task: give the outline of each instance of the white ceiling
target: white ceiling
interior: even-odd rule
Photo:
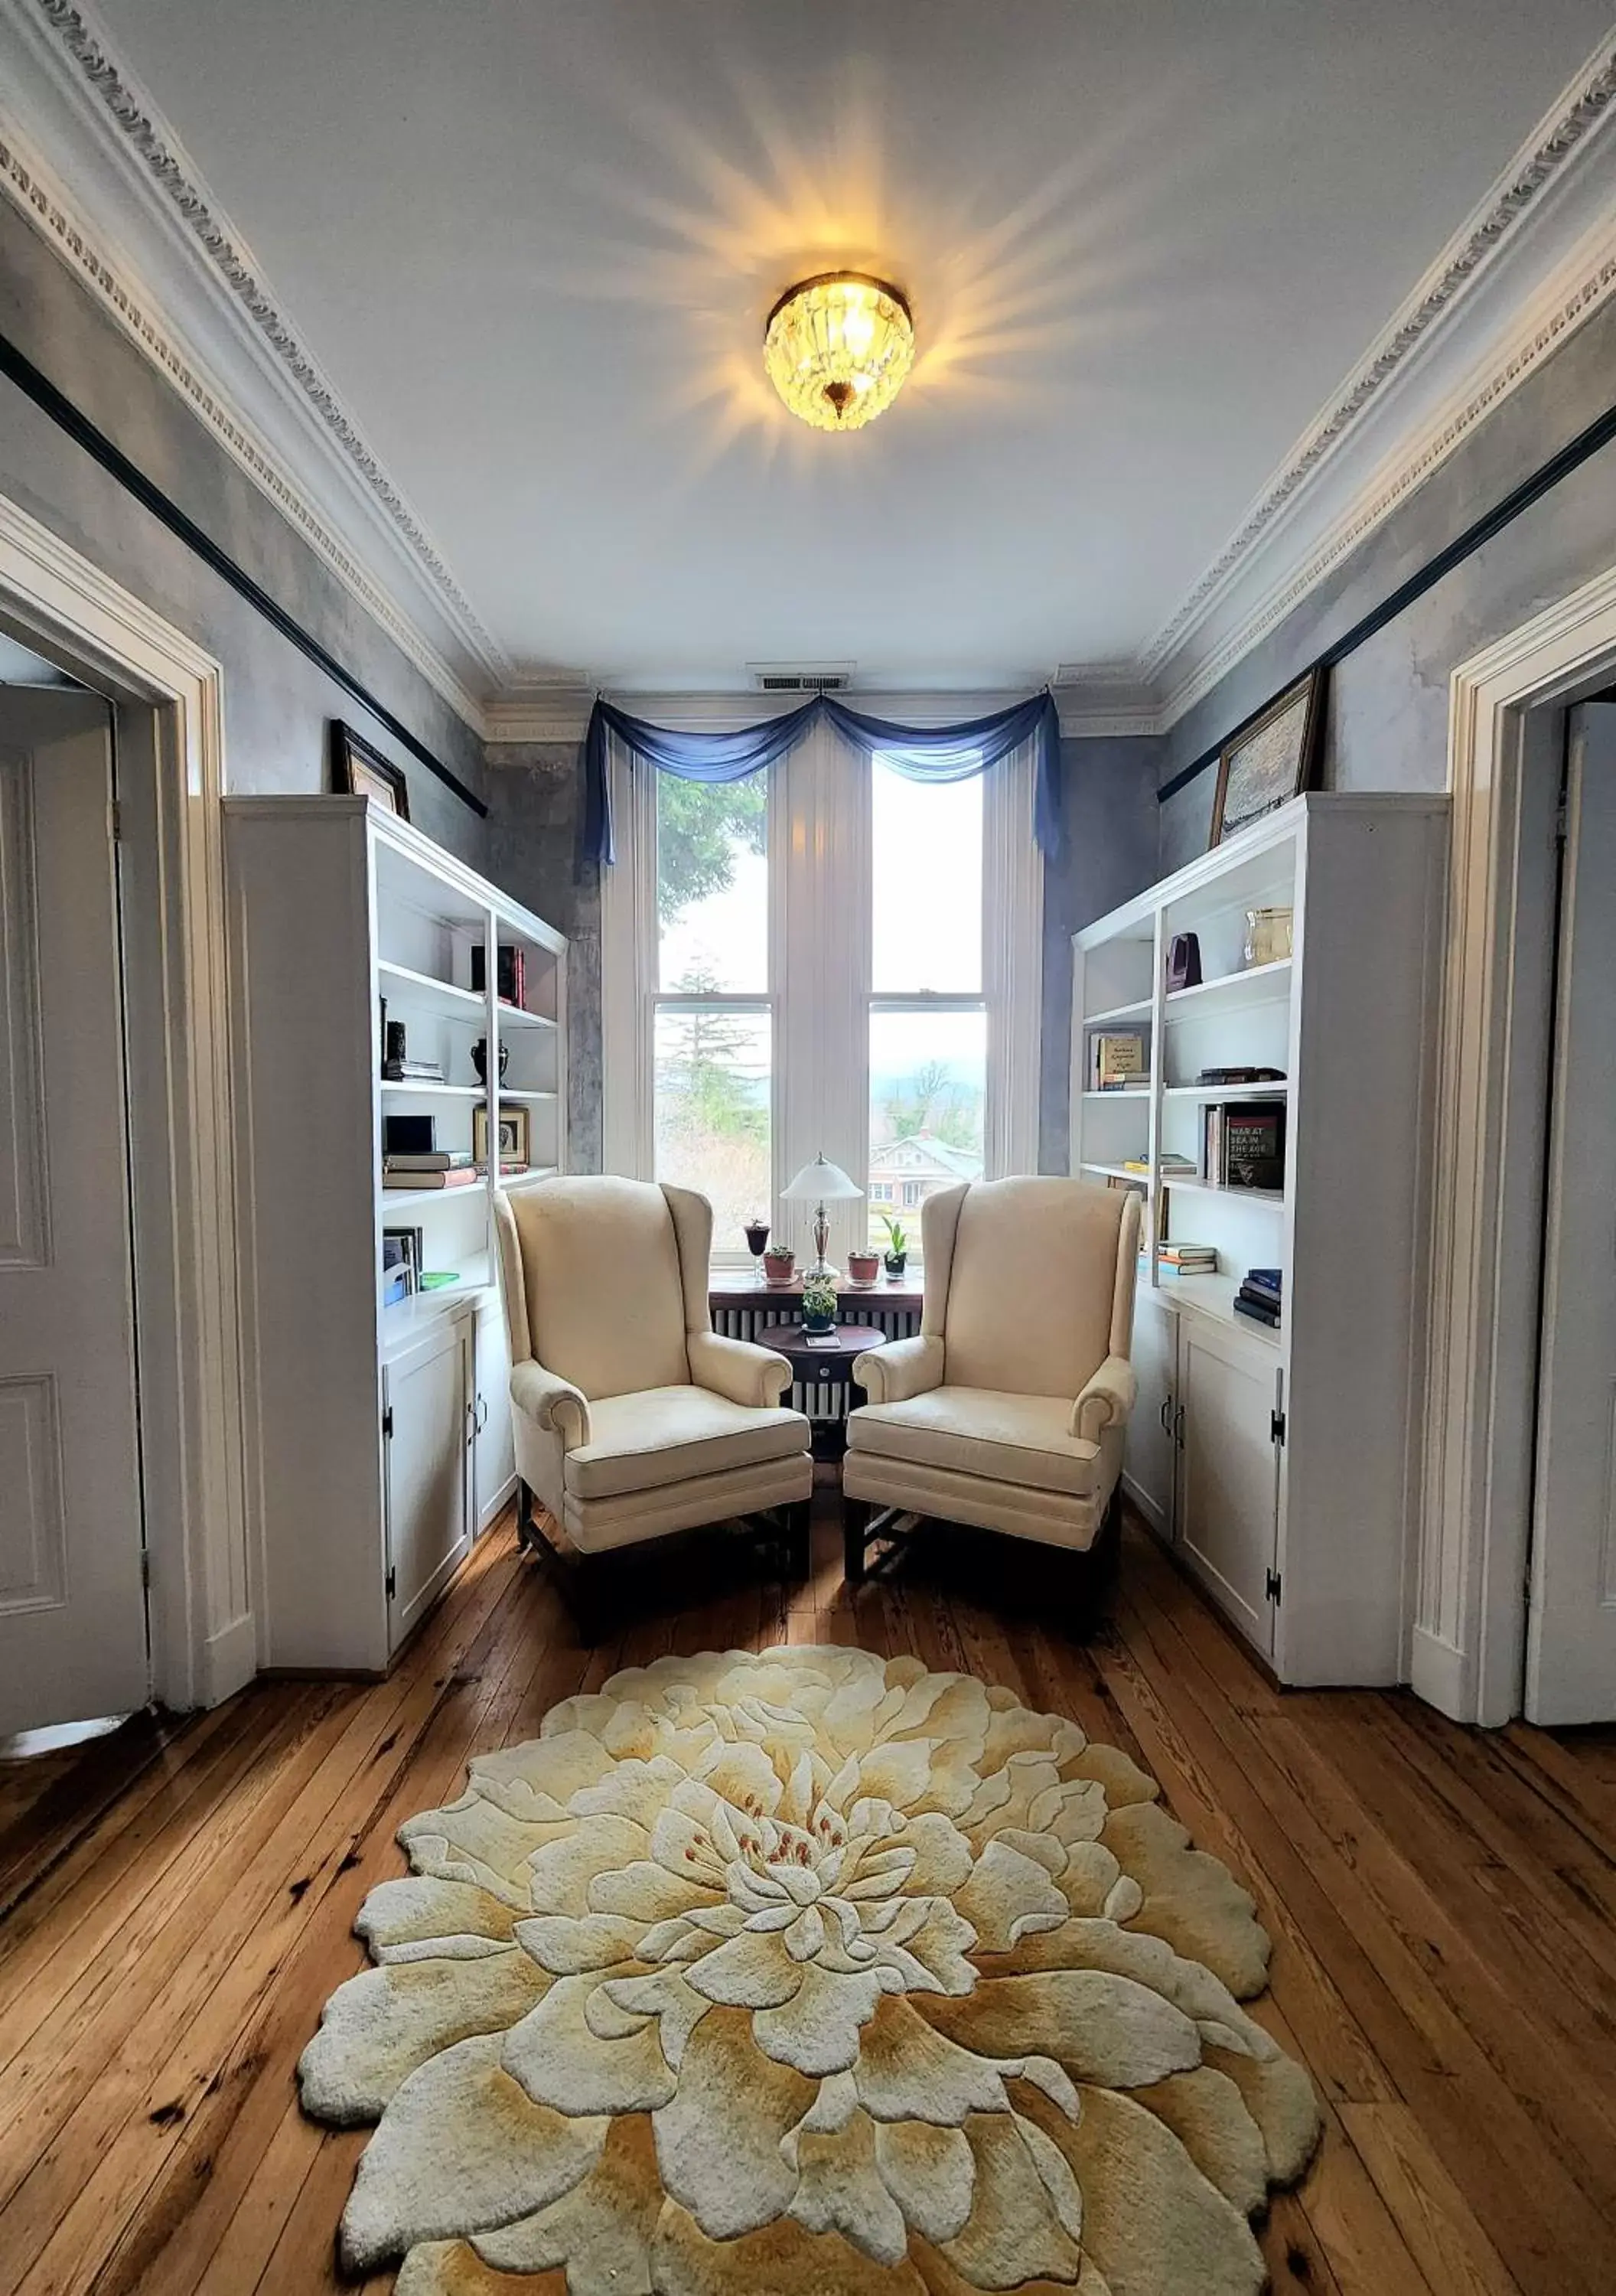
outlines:
[[[651,689],[737,687],[755,660],[855,660],[866,685],[1006,687],[1041,681],[1059,664],[1138,658],[1228,538],[1248,503],[1609,26],[1609,0],[347,0],[339,8],[252,0],[101,0],[118,53],[147,86],[378,455],[517,671]],[[834,262],[877,270],[910,292],[920,345],[914,379],[887,417],[847,439],[810,433],[773,399],[760,370],[762,322],[783,285]]]

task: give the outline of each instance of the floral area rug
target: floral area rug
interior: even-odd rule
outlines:
[[[1308,2077],[1238,2005],[1264,1988],[1270,1946],[1245,1891],[1157,1805],[1157,1787],[1123,1755],[974,1679],[851,1649],[784,1647],[661,1660],[552,1710],[537,1741],[473,1760],[466,1794],[402,1828],[413,1874],[372,1890],[356,1923],[377,1965],[338,1988],[298,2067],[305,2109],[331,2123],[376,2122],[342,2224],[344,2260],[356,2272],[403,2257],[398,2296],[463,2296],[547,2272],[573,2296],[945,2296],[1016,2289],[1032,2296],[1255,2296],[1266,2276],[1248,2219],[1307,2165],[1319,2125]]]

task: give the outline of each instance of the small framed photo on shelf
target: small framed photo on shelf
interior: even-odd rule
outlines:
[[[1220,754],[1209,850],[1310,786],[1316,770],[1322,726],[1326,671],[1316,668],[1282,694],[1224,746]]]
[[[530,1111],[521,1104],[501,1103],[498,1118],[498,1150],[501,1170],[526,1168],[530,1161]],[[472,1153],[474,1165],[485,1168],[488,1162],[488,1119],[486,1105],[479,1101],[473,1107]]]
[[[410,818],[407,781],[402,770],[375,750],[342,721],[331,722],[331,758],[332,785],[337,793],[364,795],[386,811],[407,822]]]
[[[419,1288],[422,1259],[422,1231],[419,1228],[391,1227],[382,1229],[381,1255],[384,1306],[396,1304],[412,1296]]]

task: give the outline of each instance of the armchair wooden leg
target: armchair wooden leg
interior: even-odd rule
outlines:
[[[868,1503],[847,1496],[844,1490],[841,1500],[844,1542],[844,1570],[845,1581],[852,1586],[861,1585],[866,1575],[865,1564],[867,1528],[871,1510]]]
[[[526,1481],[519,1480],[518,1488],[518,1546],[532,1552],[538,1546],[538,1540],[534,1513],[533,1492]]]
[[[809,1579],[812,1570],[812,1549],[811,1532],[812,1498],[807,1498],[793,1504],[788,1512],[788,1538],[789,1575],[794,1583],[804,1584]]]

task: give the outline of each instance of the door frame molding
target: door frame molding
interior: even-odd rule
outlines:
[[[150,1569],[153,1697],[177,1710],[216,1703],[253,1677],[258,1662],[244,1479],[245,1420],[240,1346],[220,800],[224,792],[223,669],[217,661],[12,501],[0,494],[0,604],[7,621],[116,702],[148,709],[155,743],[159,980],[150,985],[154,1060],[132,1059],[128,1092],[140,1137],[159,1145],[158,1181],[132,1206],[139,1274],[138,1339],[143,1366],[141,1421]]]
[[[1410,1681],[1417,1693],[1454,1719],[1498,1727],[1521,1711],[1530,1523],[1545,1134],[1543,1086],[1553,987],[1552,932],[1543,914],[1545,883],[1552,898],[1555,799],[1564,709],[1608,685],[1616,671],[1616,568],[1531,619],[1454,670],[1450,685],[1449,784],[1452,804],[1439,1054],[1418,1583],[1410,1643]]]

